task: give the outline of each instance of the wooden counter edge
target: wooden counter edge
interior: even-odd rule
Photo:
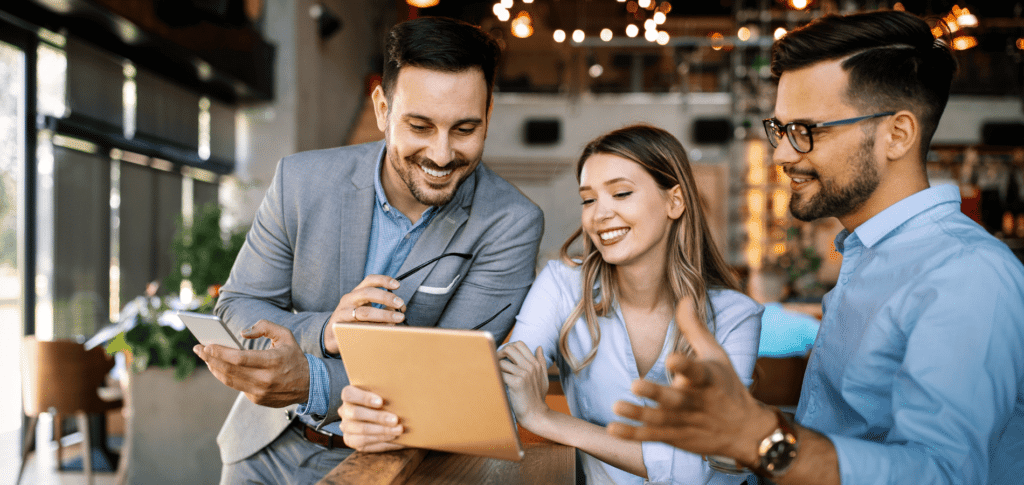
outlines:
[[[410,448],[401,450],[379,453],[365,453],[355,452],[347,458],[327,475],[319,481],[317,485],[395,485],[403,483],[415,470],[427,454],[429,450],[423,449]]]

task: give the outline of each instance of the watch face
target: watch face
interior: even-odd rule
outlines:
[[[791,434],[784,439],[777,441],[770,446],[763,456],[762,461],[766,470],[773,473],[778,473],[787,469],[796,457],[797,449],[795,439],[791,439]]]

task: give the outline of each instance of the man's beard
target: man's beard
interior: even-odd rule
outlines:
[[[424,187],[418,185],[412,172],[419,169],[415,166],[424,166],[430,169],[439,171],[454,170],[471,164],[463,158],[456,158],[442,168],[431,160],[419,155],[413,155],[400,160],[396,149],[389,145],[387,157],[391,162],[393,168],[415,199],[421,204],[428,206],[442,206],[451,201],[461,184],[472,172],[468,171],[452,184],[448,184],[447,190],[441,191],[429,191]],[[431,185],[424,178],[423,180],[424,185]]]
[[[875,139],[869,137],[861,145],[857,152],[848,157],[847,164],[855,168],[855,178],[846,186],[838,186],[833,182],[820,178],[816,172],[807,174],[815,177],[819,184],[819,191],[803,201],[798,193],[793,192],[790,202],[790,211],[796,219],[807,222],[828,216],[841,217],[858,209],[874,192],[880,183],[878,171],[872,161],[872,153]],[[801,172],[792,172],[793,176]]]

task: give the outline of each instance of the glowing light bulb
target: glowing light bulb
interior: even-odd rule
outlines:
[[[670,39],[670,35],[665,31],[658,32],[656,40],[659,45],[667,45]]]
[[[605,28],[601,30],[600,35],[601,40],[606,42],[610,41],[613,37],[613,33],[610,28]]]
[[[658,11],[653,14],[652,18],[656,24],[660,25],[664,23],[665,22],[667,18],[665,14],[660,11]]]
[[[785,28],[779,27],[774,32],[774,36],[775,40],[779,40],[787,34],[787,30]]]
[[[561,43],[566,39],[566,35],[564,31],[562,29],[558,29],[553,32],[553,37],[556,42]]]
[[[737,35],[738,39],[744,42],[748,41],[750,39],[751,35],[750,29],[747,27],[742,27],[738,29]]]
[[[533,32],[532,19],[528,12],[522,10],[511,23],[511,31],[514,36],[520,38],[526,38],[532,35]]]
[[[631,38],[635,38],[638,34],[639,32],[639,28],[634,24],[629,24],[626,28],[626,35]]]
[[[658,35],[658,31],[651,29],[645,31],[644,37],[647,41],[651,42],[655,42],[657,39]]]
[[[574,29],[572,36],[572,40],[577,43],[582,43],[585,38],[585,34],[582,30],[578,29],[576,29],[575,31]]]

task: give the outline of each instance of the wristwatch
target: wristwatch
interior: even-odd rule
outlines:
[[[763,477],[773,479],[781,477],[789,468],[796,458],[798,449],[798,441],[795,430],[781,410],[772,406],[777,418],[778,427],[768,436],[762,440],[758,448],[759,460],[752,468],[754,472]]]

